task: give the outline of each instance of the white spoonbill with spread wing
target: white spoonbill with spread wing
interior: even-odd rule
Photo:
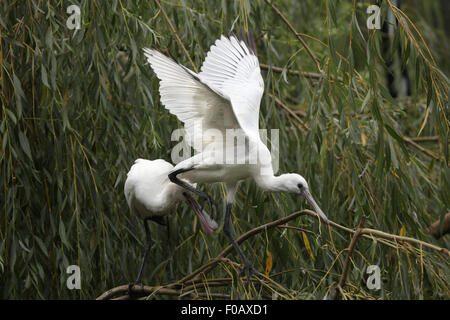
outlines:
[[[188,142],[198,153],[194,156],[178,163],[169,175],[170,181],[201,196],[210,202],[210,209],[213,211],[211,198],[206,194],[197,190],[180,179],[186,179],[194,183],[209,183],[222,182],[226,184],[227,202],[224,224],[224,231],[243,261],[247,277],[256,270],[246,257],[235,240],[230,219],[231,208],[239,181],[248,178],[253,178],[259,187],[267,191],[286,192],[302,195],[306,198],[324,222],[328,222],[327,218],[310,194],[307,182],[301,175],[292,173],[275,176],[273,171],[270,152],[260,138],[259,131],[259,112],[261,99],[264,89],[264,85],[255,48],[250,40],[250,50],[245,43],[234,36],[227,37],[223,36],[212,45],[198,74],[192,71],[156,50],[145,48],[144,54],[160,81],[161,103],[184,124]],[[244,139],[237,142],[227,143],[217,133],[225,137],[230,130],[237,130]],[[235,152],[236,148],[242,151]]]

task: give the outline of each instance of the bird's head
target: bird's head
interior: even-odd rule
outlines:
[[[294,173],[286,173],[288,174],[283,174],[279,176],[279,178],[282,182],[280,186],[280,191],[284,192],[288,192],[292,193],[301,194],[303,189],[308,189],[308,185],[306,181],[301,175]]]
[[[301,175],[293,173],[285,174],[279,176],[280,183],[279,185],[280,191],[288,192],[292,193],[299,194],[305,197],[310,204],[319,215],[322,220],[326,223],[328,223],[328,220],[326,216],[317,204],[309,191],[309,187],[306,181]]]

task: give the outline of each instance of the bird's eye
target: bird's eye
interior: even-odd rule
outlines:
[[[298,186],[298,187],[301,191],[304,187],[303,184],[299,183]]]

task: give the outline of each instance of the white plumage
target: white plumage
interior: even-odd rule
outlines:
[[[160,81],[161,103],[183,123],[188,134],[187,141],[198,153],[192,157],[177,164],[169,174],[171,181],[193,192],[203,195],[190,186],[182,183],[182,179],[197,183],[205,183],[224,182],[227,190],[227,209],[224,230],[232,243],[243,259],[247,270],[254,269],[240,250],[231,232],[229,215],[239,180],[251,177],[264,190],[296,193],[305,196],[324,222],[329,221],[311,196],[308,185],[303,177],[297,174],[286,174],[275,176],[272,166],[270,152],[259,136],[259,109],[264,87],[257,56],[253,51],[248,49],[246,44],[232,36],[228,38],[223,36],[212,45],[198,74],[190,70],[155,50],[144,48],[144,54]],[[239,143],[248,143],[249,147],[242,152],[234,152],[238,143],[229,143],[210,134],[213,129],[225,138],[228,129],[238,129],[245,138]],[[234,156],[232,163],[224,161],[232,151]],[[250,162],[252,152],[256,152],[257,158],[256,162]]]
[[[166,224],[167,230],[169,234],[169,224],[162,219],[165,215],[169,214],[171,209],[181,200],[185,200],[197,215],[202,229],[205,233],[209,234],[217,230],[218,224],[204,211],[200,207],[195,199],[191,196],[180,186],[171,182],[167,176],[173,168],[173,165],[166,161],[161,159],[153,160],[137,159],[128,172],[124,187],[124,191],[127,203],[130,209],[131,213],[143,219],[147,241],[146,247],[136,281],[130,284],[128,290],[131,296],[133,286],[141,283],[143,271],[151,245],[151,239],[147,221],[152,220],[160,224]],[[170,236],[168,235],[168,242],[169,264],[171,278],[173,278],[172,261],[169,242]],[[193,187],[196,185],[186,181],[182,181]]]
[[[129,171],[125,182],[124,189],[126,200],[130,209],[131,213],[143,219],[163,217],[168,214],[173,207],[179,202],[183,200],[187,201],[199,218],[202,228],[205,233],[211,233],[217,229],[217,223],[208,216],[205,212],[201,211],[197,204],[192,202],[190,197],[182,194],[187,191],[183,188],[169,180],[168,175],[173,168],[173,165],[166,161],[161,159],[153,160],[137,159]],[[184,181],[195,188],[197,184],[191,184],[187,181]]]
[[[167,175],[173,169],[173,165],[161,159],[155,160],[137,159],[128,173],[124,187],[124,191],[127,202],[130,209],[131,213],[143,219],[160,216],[164,216],[169,209],[173,208],[176,203],[183,199],[183,188],[173,183],[171,183]]]

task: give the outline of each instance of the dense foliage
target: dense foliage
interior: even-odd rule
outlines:
[[[405,1],[401,10],[393,10],[399,22],[394,32],[393,45],[383,53],[381,31],[366,28],[368,1],[335,0],[273,1],[276,9],[267,1],[217,1],[161,0],[162,11],[154,0],[70,1],[13,0],[0,2],[0,97],[1,103],[0,144],[0,298],[95,298],[107,289],[134,281],[144,244],[143,223],[130,215],[122,190],[126,174],[136,157],[170,160],[172,130],[183,126],[159,103],[158,80],[145,61],[141,48],[148,45],[169,53],[187,67],[199,69],[210,45],[221,35],[244,28],[253,30],[265,85],[259,127],[280,129],[280,172],[299,172],[308,180],[312,193],[330,219],[354,230],[364,214],[368,218],[364,226],[394,234],[401,234],[448,248],[449,239],[434,240],[425,229],[448,212],[450,205],[448,134],[448,104],[449,42],[445,30],[443,9],[448,7],[445,1]],[[241,246],[260,271],[266,271],[278,285],[274,297],[318,299],[331,298],[341,274],[352,233],[319,225],[317,220],[306,215],[288,223],[291,228],[274,228],[246,240]],[[352,257],[347,286],[343,289],[346,298],[424,299],[449,297],[449,255],[417,245],[373,238],[359,239]],[[170,218],[176,278],[182,278],[218,254],[229,244],[222,231],[206,237],[185,205],[180,205]],[[307,207],[307,202],[293,195],[263,193],[251,180],[241,183],[232,217],[237,234]],[[154,225],[151,229],[155,242],[144,278],[145,284],[156,285],[168,282],[168,265],[164,228]],[[410,72],[412,96],[392,98],[386,84],[389,61],[397,59],[397,69]],[[210,289],[236,298],[257,297],[256,291],[245,291],[243,282],[235,281],[228,286]],[[380,291],[369,290],[364,282],[368,265],[379,265],[383,282]],[[82,290],[68,290],[66,284],[68,265],[81,266]],[[81,8],[81,29],[72,31],[66,23],[70,15],[65,9],[73,3]],[[239,272],[223,262],[206,277],[239,277]],[[224,195],[221,185],[200,186],[220,201]],[[388,0],[380,2],[382,24],[392,3]],[[187,51],[187,56],[165,18],[165,12]],[[297,37],[279,16],[283,15],[298,33]],[[238,255],[228,256],[240,264]],[[306,42],[308,51],[298,38]]]

